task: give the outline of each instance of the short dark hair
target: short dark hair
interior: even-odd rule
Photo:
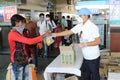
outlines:
[[[50,15],[48,14],[46,14],[46,17],[50,17]]]
[[[43,12],[42,14],[41,12],[39,15],[40,18],[40,16],[44,16]]]
[[[11,18],[11,22],[12,26],[15,26],[17,21],[18,22],[25,20],[26,19],[22,16],[18,14],[14,14]]]
[[[67,16],[67,18],[70,18],[70,16]]]
[[[63,19],[65,19],[65,16],[62,16]]]

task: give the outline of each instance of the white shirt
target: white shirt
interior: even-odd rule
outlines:
[[[77,25],[73,28],[70,30],[74,33],[78,33],[80,37],[80,33],[81,35],[80,39],[79,37],[80,42],[90,42],[96,40],[94,39],[100,36],[98,27],[93,23],[89,20],[88,20],[84,25],[80,24]],[[100,53],[98,45],[94,46],[89,46],[82,48],[83,55],[85,59],[90,60],[98,58],[100,55]]]
[[[42,35],[47,31],[46,22],[45,20],[41,22],[40,19],[37,23],[37,25],[39,28],[40,35]]]

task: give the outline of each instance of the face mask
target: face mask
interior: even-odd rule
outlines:
[[[13,27],[14,31],[15,30],[21,34],[23,34],[24,26],[26,25],[24,25],[17,27]]]
[[[41,21],[44,21],[44,18],[40,18]]]
[[[50,18],[46,18],[46,20],[50,20]]]
[[[78,24],[81,23],[83,23],[83,19],[79,17],[77,17],[77,20]]]
[[[55,20],[58,20],[58,18],[55,18]]]

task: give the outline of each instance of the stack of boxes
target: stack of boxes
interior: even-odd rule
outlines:
[[[70,76],[72,77],[65,78],[65,80],[77,80],[79,79],[75,76]]]
[[[108,51],[101,51],[101,57],[100,62],[100,66],[99,71],[100,69],[100,74],[101,80],[105,80],[107,78],[108,72],[108,65],[110,58],[110,52]]]
[[[108,72],[119,72],[120,74],[120,53],[116,52],[111,52],[111,57],[108,64]]]
[[[101,52],[101,56],[100,65],[100,72],[101,80],[104,80],[106,77],[108,80],[112,80],[114,79],[110,79],[109,73],[110,74],[111,73],[120,74],[120,52]],[[111,78],[114,78],[112,76],[115,76],[113,75],[112,75],[111,74]],[[120,78],[118,79],[120,80]],[[117,75],[116,76],[117,78]]]
[[[111,58],[108,65],[108,79],[109,77],[109,73],[111,73],[120,74],[120,52],[111,52]],[[116,77],[118,77],[117,74]],[[120,76],[119,79],[120,80]],[[113,74],[113,76],[114,76],[114,75]]]
[[[106,80],[120,80],[120,64],[119,66],[120,62],[120,52],[111,52],[111,56],[108,66],[108,79]]]

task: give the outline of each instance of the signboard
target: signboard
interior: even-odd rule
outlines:
[[[10,18],[15,14],[17,14],[17,11],[16,6],[8,6],[10,7],[5,7],[4,10],[3,14],[4,16],[4,22],[10,22]]]

